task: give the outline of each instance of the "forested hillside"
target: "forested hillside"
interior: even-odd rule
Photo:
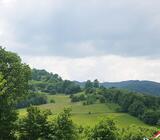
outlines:
[[[132,118],[128,113],[138,118],[151,125],[160,126],[160,101],[159,97],[140,94],[136,94],[113,88],[107,89],[104,87],[100,86],[99,81],[95,79],[92,83],[89,79],[85,84],[84,88],[82,89],[73,82],[61,79],[58,75],[54,75],[43,70],[30,69],[30,67],[22,62],[20,57],[16,54],[8,51],[0,47],[0,140],[129,140],[140,140],[145,137],[152,138],[154,134],[158,131],[156,127],[149,127],[148,125],[143,127],[135,126],[128,126],[124,128],[118,127],[113,119],[108,117],[110,113],[120,115],[124,118],[119,119],[119,124],[125,123]],[[86,114],[91,117],[94,122],[95,120],[93,117],[103,112],[104,111],[103,119],[99,121],[93,126],[83,127],[74,123],[72,119],[77,113],[79,118],[77,121],[81,121],[82,117],[86,116]],[[48,97],[57,95],[50,95],[53,93],[49,89],[54,90],[53,94],[63,93],[62,96],[66,96],[69,98],[63,106],[60,99],[53,108],[55,102],[52,98],[48,104]],[[16,108],[19,107],[25,107],[29,106],[28,108],[24,108],[25,114],[20,115],[21,111]],[[55,115],[53,109],[59,110],[60,108],[64,110]],[[41,106],[32,106],[34,105],[38,105],[46,103],[46,109]],[[72,108],[76,111],[75,114],[71,113]],[[67,105],[68,104],[71,108],[62,108]],[[138,123],[145,124],[140,121],[139,120]],[[83,114],[79,114],[82,112],[83,110]],[[76,93],[80,91],[83,92]]]
[[[155,97],[147,94],[143,94],[139,92],[137,92],[133,90],[135,92],[124,90],[120,90],[121,88],[128,89],[126,88],[125,88],[128,82],[128,87],[133,87],[133,89],[137,87],[142,90],[145,91],[142,89],[150,89],[148,88],[152,85],[151,83],[146,81],[142,82],[138,81],[132,81],[117,83],[107,83],[106,85],[102,84],[96,79],[93,82],[89,80],[87,82],[81,83],[81,89],[80,87],[80,83],[78,82],[73,82],[68,80],[64,80],[57,74],[50,73],[45,70],[41,70],[33,69],[32,72],[32,80],[30,80],[30,90],[34,93],[41,92],[48,93],[53,95],[54,94],[62,93],[70,95],[71,99],[72,102],[76,102],[83,101],[84,106],[85,105],[95,104],[98,98],[101,103],[109,102],[117,104],[121,106],[121,111],[124,112],[128,113],[140,119],[146,123],[153,125],[159,125],[160,117],[160,97]],[[86,94],[75,95],[73,95],[81,91],[82,91]],[[157,89],[152,88],[150,90],[155,90]],[[146,87],[145,85],[144,83],[146,83]]]
[[[30,89],[33,92],[43,92],[53,94],[60,93],[69,94],[73,94],[81,91],[81,89],[79,85],[73,82],[68,80],[64,80],[57,74],[50,73],[45,70],[42,70],[32,69],[31,80],[29,81]]]
[[[74,96],[71,96],[73,102],[82,101],[84,101],[85,104],[91,104],[95,103],[98,98],[101,103],[108,103],[108,102],[117,104],[121,106],[121,111],[124,112],[129,113],[129,114],[138,118],[145,122],[145,123],[153,125],[160,125],[160,97],[144,94],[132,92],[126,90],[122,90],[114,88],[107,88],[100,86],[99,82],[96,79],[93,83],[89,80],[88,80],[85,85],[84,89],[85,93],[85,95]]]
[[[45,70],[32,69],[32,77],[30,81],[30,88],[32,91],[39,92],[45,92],[55,94],[53,93],[58,93],[73,94],[78,92],[81,90],[80,87],[83,88],[85,87],[86,82],[82,82],[74,81],[64,80],[57,74],[50,73]],[[124,89],[135,92],[140,93],[142,93],[156,96],[160,96],[160,83],[151,81],[145,81],[133,80],[129,80],[131,81],[113,82],[108,82],[100,83],[100,86],[104,86],[104,87],[109,88],[116,87],[114,88]]]
[[[142,93],[156,96],[160,96],[160,83],[151,81],[144,81],[134,80],[130,80],[130,81],[114,82],[108,82],[100,83],[100,85],[105,87],[108,88],[113,88],[113,87],[121,89],[125,89],[130,91]],[[79,85],[83,88],[84,87],[86,82],[81,82],[75,81],[75,83]]]
[[[160,83],[155,82],[151,81],[145,81],[131,80],[131,81],[115,82],[107,82],[100,84],[107,88],[114,87],[122,89],[126,89],[131,91],[143,93],[157,96],[160,96]]]

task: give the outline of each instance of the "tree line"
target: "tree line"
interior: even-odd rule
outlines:
[[[160,125],[160,97],[153,96],[141,94],[138,94],[122,90],[115,89],[110,88],[112,89],[105,89],[99,90],[99,93],[101,93],[105,99],[106,102],[111,102],[119,104],[121,106],[121,110],[122,112],[126,112],[136,117],[137,117],[146,123],[152,125]]]
[[[153,129],[143,128],[130,127],[125,129],[120,129],[115,125],[114,121],[109,119],[103,120],[94,127],[92,128],[85,128],[76,126],[71,119],[70,109],[66,109],[53,120],[49,120],[48,117],[53,113],[48,110],[42,111],[35,107],[29,107],[27,110],[27,114],[23,117],[19,118],[18,114],[17,105],[19,103],[23,100],[28,96],[32,96],[30,91],[29,82],[31,78],[31,70],[29,66],[23,63],[18,55],[14,53],[6,51],[4,48],[0,47],[0,140],[76,140],[80,139],[93,140],[122,140],[127,139],[134,140],[138,140],[146,136],[150,137],[157,131],[154,127]],[[110,94],[106,89],[100,91],[107,101],[111,101],[113,102],[116,97],[119,97],[117,93]],[[148,104],[144,104],[149,106],[151,110],[157,109],[155,105],[159,104],[159,100],[152,99],[157,102],[148,102]],[[124,103],[124,95],[121,94],[117,101],[122,107]],[[147,100],[151,100],[148,97]]]
[[[29,107],[27,110],[27,115],[19,120],[17,124],[18,124],[17,131],[18,134],[16,138],[19,140],[141,140],[146,137],[151,138],[158,130],[155,128],[148,128],[138,127],[133,125],[126,128],[118,128],[113,120],[109,118],[104,119],[100,121],[93,127],[84,127],[75,125],[72,121],[71,116],[71,110],[70,108],[64,109],[64,111],[57,116],[54,120],[48,120],[48,116],[52,114],[49,110],[42,111],[40,110],[36,107]]]
[[[118,89],[113,87],[114,88],[106,88],[102,86],[100,86],[98,80],[94,80],[92,83],[90,80],[88,80],[85,85],[83,91],[85,92],[82,94],[74,95],[70,96],[72,102],[74,102],[83,101],[84,105],[88,104],[92,104],[98,101],[101,103],[107,103],[109,102],[117,104],[122,108],[119,111],[127,113],[138,118],[144,122],[151,125],[160,125],[160,97],[144,94],[133,92],[131,92],[127,90]]]
[[[41,70],[33,69],[31,71],[31,80],[29,82],[29,87],[32,92],[43,92],[53,94],[61,93],[66,94],[73,94],[81,91],[81,89],[79,85],[72,81],[68,80],[64,80],[57,74],[50,73],[45,70]]]

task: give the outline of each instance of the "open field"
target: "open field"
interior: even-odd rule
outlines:
[[[119,113],[117,112],[117,108],[119,108],[119,106],[115,104],[107,103],[109,104],[104,104],[98,103],[91,105],[83,105],[82,102],[75,103],[71,103],[70,100],[69,96],[63,95],[48,95],[48,100],[54,99],[55,101],[55,103],[51,103],[43,105],[38,106],[39,108],[44,109],[50,109],[53,113],[54,115],[49,117],[51,118],[50,119],[54,118],[55,115],[59,113],[62,112],[65,107],[70,107],[72,110],[72,120],[73,120],[75,124],[85,126],[93,126],[100,120],[105,117],[109,117],[115,120],[116,124],[120,127],[126,127],[130,125],[134,124],[138,126],[142,126],[149,127],[149,126],[145,124],[137,118],[133,117],[126,113]],[[25,109],[21,109],[20,112],[20,116],[22,116],[26,114],[26,113]]]

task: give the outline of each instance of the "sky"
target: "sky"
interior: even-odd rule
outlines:
[[[65,79],[84,81],[88,79],[92,80],[97,78],[101,81],[114,81],[137,80],[148,80],[160,82],[160,1],[158,0],[107,0],[0,0],[0,45],[6,48],[7,50],[17,52],[21,57],[23,61],[31,66],[31,68],[45,69],[50,72],[57,73]]]

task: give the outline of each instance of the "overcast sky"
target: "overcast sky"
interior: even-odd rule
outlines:
[[[8,50],[16,52],[22,57],[23,61],[29,64],[33,68],[45,69],[51,72],[60,74],[65,79],[78,80],[83,81],[89,79],[93,80],[93,79],[97,78],[101,81],[116,81],[133,80],[137,79],[142,80],[151,80],[160,82],[160,1],[158,0],[76,0],[0,0],[0,44]]]

